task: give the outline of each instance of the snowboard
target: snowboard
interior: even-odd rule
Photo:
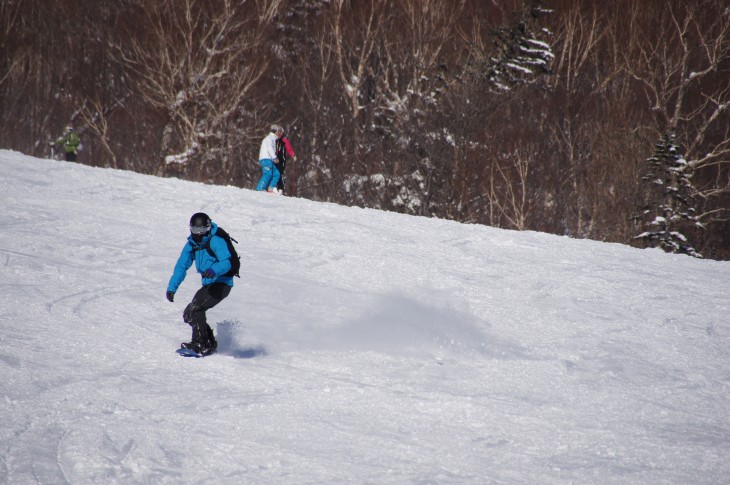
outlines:
[[[185,357],[201,358],[205,356],[191,349],[180,348],[176,350],[177,351],[175,352],[184,357]]]

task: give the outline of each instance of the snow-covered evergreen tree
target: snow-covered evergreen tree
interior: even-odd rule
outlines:
[[[654,247],[658,246],[668,252],[681,253],[700,258],[703,257],[689,241],[685,234],[686,230],[694,227],[703,228],[696,214],[696,210],[693,206],[693,196],[695,190],[691,183],[692,169],[683,156],[675,142],[675,135],[671,132],[663,134],[657,145],[654,155],[647,160],[647,172],[642,178],[642,188],[645,192],[645,205],[636,219],[640,221],[643,232],[634,238],[645,241],[647,245]]]
[[[498,29],[494,32],[498,55],[490,59],[487,71],[488,78],[492,85],[499,91],[509,91],[513,86],[535,82],[539,74],[547,74],[551,73],[550,65],[554,57],[550,44],[543,39],[551,35],[548,30],[537,25],[541,16],[553,12],[545,7],[543,0],[524,0],[524,15],[515,25]]]

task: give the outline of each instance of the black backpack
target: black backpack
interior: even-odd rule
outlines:
[[[225,240],[229,251],[231,255],[230,260],[231,268],[228,272],[220,276],[231,277],[240,277],[239,272],[241,263],[240,262],[240,258],[232,242],[238,243],[238,241],[233,238],[224,230],[219,226],[215,235],[220,237]],[[199,250],[206,249],[211,256],[217,260],[219,260],[210,246],[210,238],[203,247],[197,248],[194,250]]]
[[[280,137],[276,142],[276,156],[278,160],[278,167],[281,169],[285,167],[287,162],[288,157],[287,153],[285,149],[285,144]]]

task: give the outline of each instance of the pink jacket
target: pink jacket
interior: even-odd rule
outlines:
[[[288,156],[292,158],[296,158],[296,155],[289,140],[285,137],[282,136],[281,140],[283,141]]]

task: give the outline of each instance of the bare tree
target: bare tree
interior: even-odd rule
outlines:
[[[459,19],[464,9],[464,0],[447,3],[440,0],[402,0],[392,7],[393,15],[388,18],[387,28],[389,35],[376,45],[377,63],[373,68],[377,74],[376,110],[399,126],[415,121],[420,113],[436,103],[439,92],[444,88],[445,82],[441,70],[446,68],[447,62],[458,63],[458,52],[453,52],[454,41],[453,36]]]
[[[575,92],[578,88],[579,78],[588,70],[595,66],[596,56],[600,54],[601,42],[612,33],[612,29],[606,28],[605,21],[606,10],[594,4],[592,9],[587,13],[579,4],[563,12],[555,33],[555,41],[559,48],[553,66],[556,74],[552,79],[553,88],[559,86],[568,92]],[[621,72],[617,67],[613,73]]]
[[[496,227],[503,227],[521,230],[527,229],[532,207],[532,201],[529,195],[530,187],[529,180],[531,168],[535,165],[539,152],[535,146],[516,146],[513,151],[491,161],[490,171],[484,196],[488,201],[489,225]]]
[[[652,29],[638,30],[634,41],[626,52],[625,71],[641,85],[654,119],[653,130],[657,139],[667,132],[676,133],[676,142],[682,148],[689,167],[693,172],[695,192],[691,195],[705,202],[697,217],[705,225],[728,220],[730,207],[716,204],[730,195],[730,10],[719,1],[701,1],[697,2],[668,2]],[[641,18],[641,11],[638,7],[631,12],[633,22],[646,25],[651,23]]]
[[[337,69],[334,50],[331,44],[329,24],[311,28],[310,37],[312,44],[311,51],[304,55],[296,56],[294,60],[299,77],[302,95],[301,100],[301,108],[306,119],[306,130],[308,134],[304,151],[311,155],[305,162],[301,157],[297,165],[306,162],[307,166],[298,171],[306,191],[311,196],[323,194],[322,187],[331,185],[332,179],[326,158],[325,149],[332,144],[333,138],[337,137],[337,130],[330,129],[332,119],[328,114],[333,105],[331,97],[331,81],[336,75]],[[296,191],[299,185],[295,180],[294,186]]]
[[[391,7],[391,14],[385,21],[387,34],[377,43],[370,75],[375,81],[375,90],[371,98],[372,114],[371,130],[374,140],[386,140],[392,148],[393,156],[374,158],[371,171],[386,175],[389,191],[384,195],[390,202],[387,206],[411,213],[428,214],[433,187],[431,182],[437,168],[433,162],[434,153],[425,148],[433,143],[431,135],[442,130],[427,126],[429,118],[436,119],[435,113],[443,110],[445,92],[455,82],[447,76],[450,69],[458,68],[465,54],[462,43],[453,39],[459,20],[465,13],[465,0],[448,3],[438,0],[404,0]],[[448,162],[439,159],[439,165]]]
[[[98,99],[87,100],[82,107],[79,114],[85,125],[98,139],[101,144],[112,160],[111,168],[119,168],[117,157],[110,144],[109,121],[109,116],[113,110],[119,107],[124,103],[122,98],[109,107],[105,108],[100,100]]]
[[[6,0],[0,3],[0,53],[0,86],[11,76],[16,75],[29,52],[31,46],[26,46],[22,49],[12,50],[9,45],[11,37],[16,30],[19,24],[19,16],[21,12],[21,1]]]
[[[164,172],[166,165],[177,164],[186,172],[199,167],[190,167],[189,160],[205,161],[225,157],[232,123],[240,117],[255,117],[256,103],[247,97],[264,72],[267,61],[259,52],[267,25],[275,13],[280,0],[267,0],[240,2],[221,0],[213,2],[200,0],[141,0],[140,6],[144,9],[144,29],[135,29],[129,42],[118,44],[118,55],[133,73],[137,91],[148,104],[165,112],[167,117],[160,150],[164,160],[159,171]],[[243,125],[237,136],[252,137],[261,130],[259,126]]]
[[[334,13],[332,20],[333,47],[335,51],[342,92],[348,102],[353,120],[357,120],[364,108],[363,102],[369,98],[365,92],[371,57],[385,24],[384,19],[390,12],[390,0],[371,0],[364,2],[354,2],[350,0],[335,0],[333,7]]]

